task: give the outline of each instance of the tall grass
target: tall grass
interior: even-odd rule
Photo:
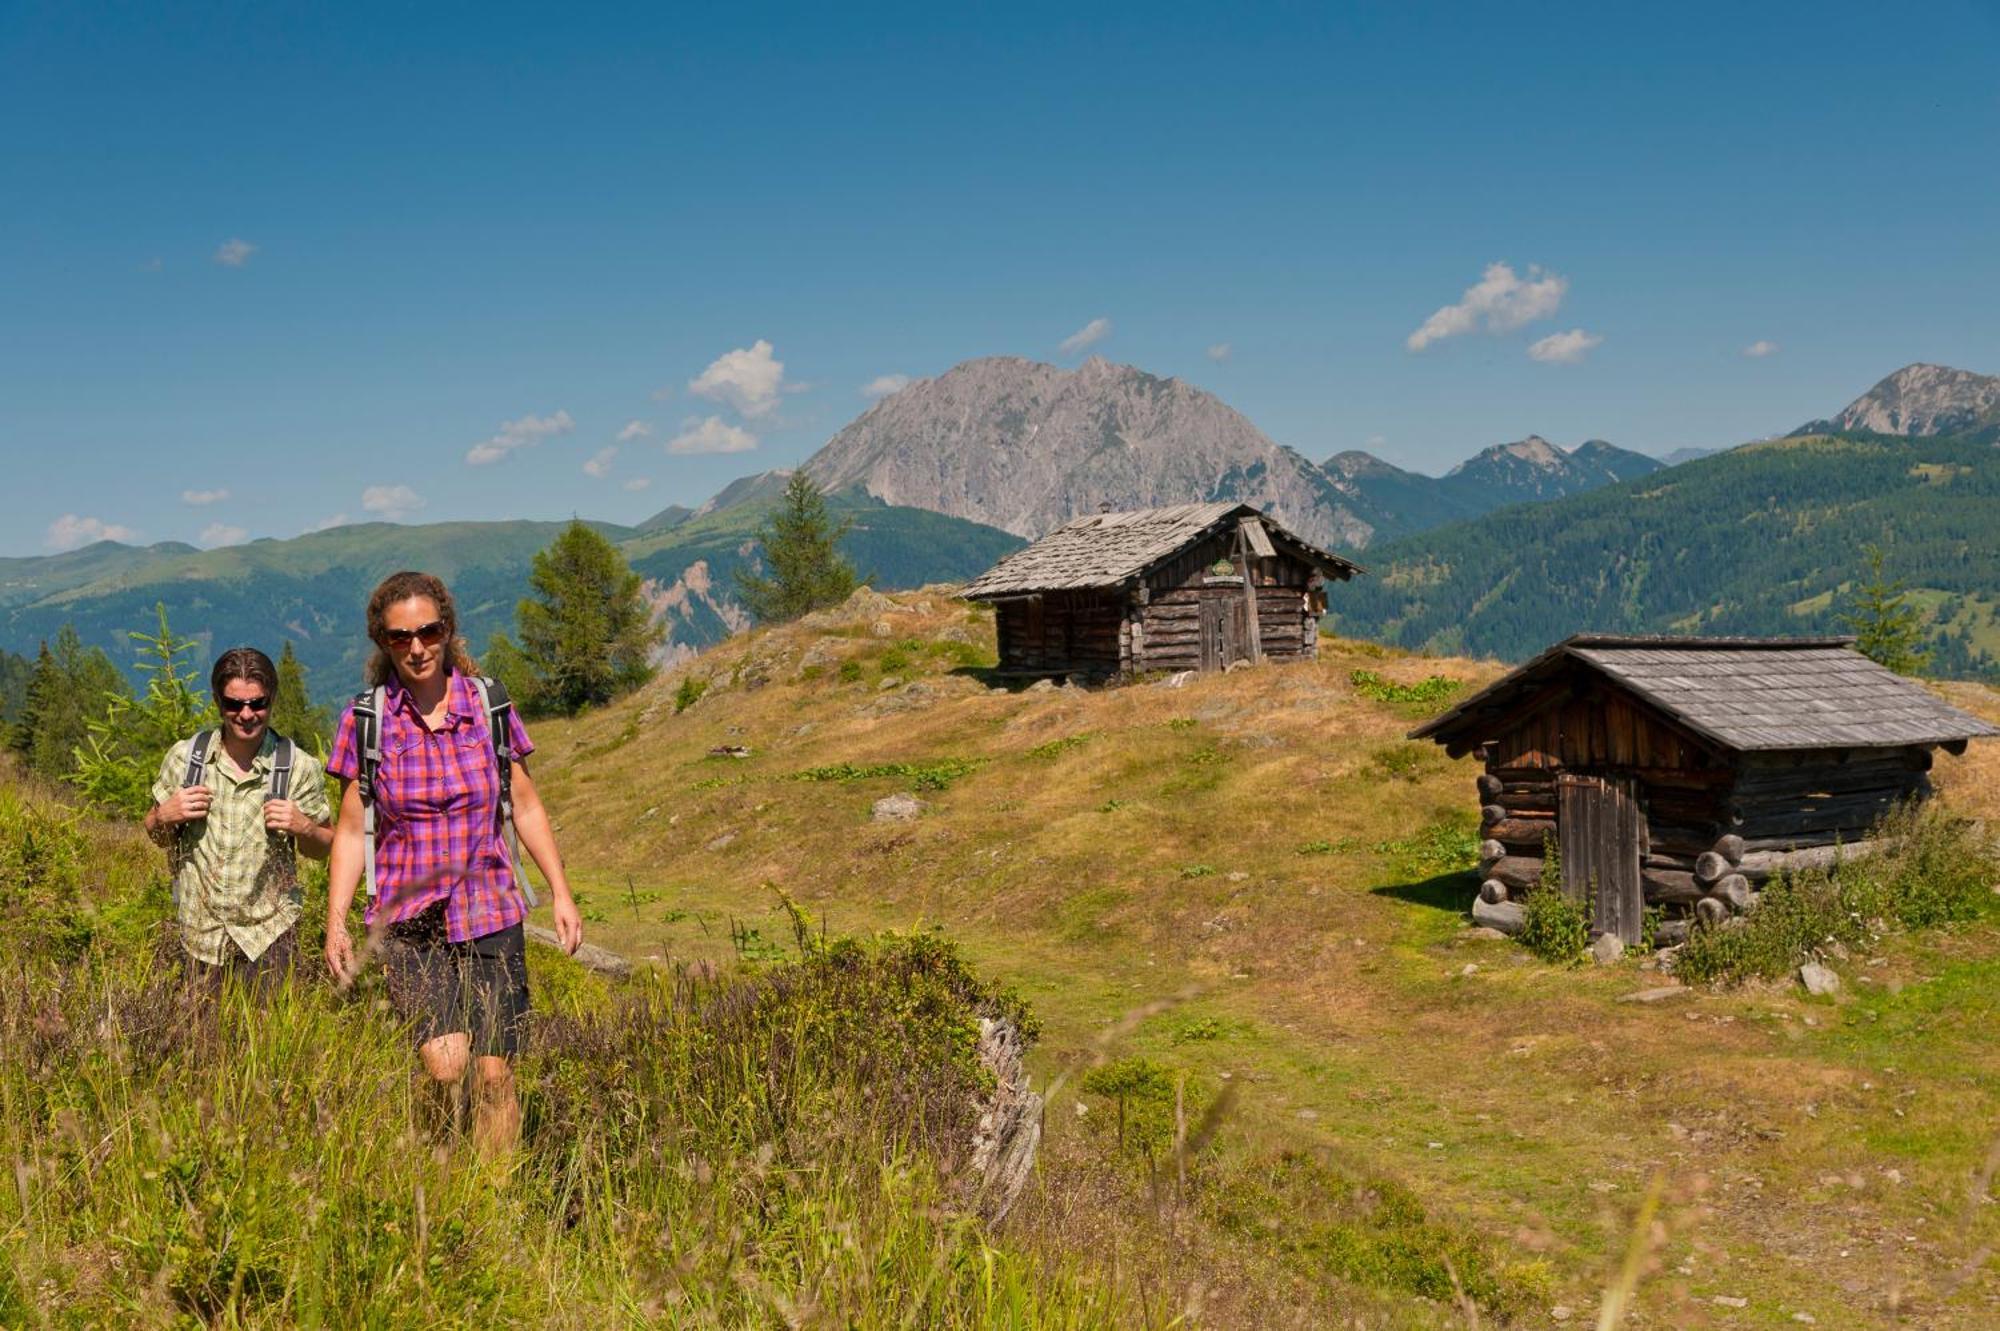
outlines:
[[[1107,1291],[995,1242],[971,1214],[966,1161],[986,1075],[975,1056],[978,1014],[1027,1015],[978,981],[935,934],[804,945],[800,958],[745,979],[688,971],[609,988],[552,953],[531,958],[538,1013],[520,1071],[526,1121],[524,1147],[507,1163],[483,1162],[436,1112],[407,1041],[369,980],[345,996],[302,973],[264,1000],[232,987],[217,1001],[183,984],[175,941],[159,928],[105,926],[137,915],[124,898],[162,890],[138,871],[91,880],[92,832],[62,811],[9,793],[0,804],[0,869],[9,885],[0,923],[0,1199],[0,1325],[245,1326],[633,1325],[1068,1326],[1123,1320]],[[47,916],[17,906],[54,873],[88,929],[55,953],[42,946]]]

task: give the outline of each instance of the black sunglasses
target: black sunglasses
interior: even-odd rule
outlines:
[[[246,699],[224,698],[218,699],[218,704],[222,711],[233,714],[245,710],[256,712],[263,712],[268,708],[270,701],[269,696],[260,696]]]
[[[442,620],[434,620],[416,629],[389,628],[384,630],[383,637],[389,646],[406,649],[413,641],[420,641],[425,647],[434,647],[441,643],[447,635],[447,628]]]

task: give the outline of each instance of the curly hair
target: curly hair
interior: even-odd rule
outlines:
[[[449,645],[448,663],[453,672],[468,675],[477,674],[477,666],[459,633],[455,603],[443,580],[429,573],[405,570],[390,574],[379,583],[369,597],[366,612],[367,633],[377,648],[366,664],[365,679],[371,687],[385,684],[394,677],[395,667],[386,647],[386,612],[389,607],[414,597],[431,598],[446,629]]]

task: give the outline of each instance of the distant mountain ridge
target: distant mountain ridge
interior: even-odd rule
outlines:
[[[1568,451],[1537,435],[1486,448],[1438,478],[1400,469],[1364,451],[1347,451],[1328,458],[1323,468],[1346,481],[1375,519],[1378,535],[1384,539],[1407,535],[1478,516],[1512,504],[1539,501],[1582,493],[1656,471],[1667,465],[1660,460],[1592,438]]]
[[[1831,419],[1804,424],[1793,435],[1861,431],[1910,437],[1964,435],[2000,444],[2000,378],[1933,364],[1910,364],[1883,379]]]

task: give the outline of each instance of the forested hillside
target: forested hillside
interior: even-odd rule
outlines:
[[[512,629],[516,603],[527,593],[530,561],[561,532],[564,523],[516,522],[362,525],[208,551],[175,544],[136,548],[105,542],[54,558],[0,560],[0,648],[29,658],[66,623],[74,624],[85,645],[103,648],[123,667],[135,659],[129,632],[155,623],[154,604],[164,602],[174,629],[199,640],[201,670],[219,645],[259,644],[275,657],[288,640],[307,669],[313,694],[324,702],[354,690],[367,649],[362,620],[367,593],[382,576],[401,568],[422,568],[445,577],[459,603],[463,632],[478,652],[496,631]],[[733,603],[733,572],[755,558],[756,532],[769,503],[751,502],[660,529],[652,522],[638,529],[594,523],[655,586],[654,595],[668,622],[670,647],[691,650],[715,642],[743,622]],[[895,507],[853,492],[829,497],[830,509],[855,521],[841,548],[860,572],[891,588],[969,577],[1022,543],[1004,532],[927,511]]]
[[[1864,545],[1882,546],[1888,575],[1906,581],[1933,622],[1937,674],[1961,677],[1991,672],[2000,660],[2000,452],[1979,440],[1860,435],[1793,437],[1740,448],[1587,494],[1519,507],[1382,545],[1368,552],[1370,574],[1335,590],[1330,609],[1341,633],[1437,651],[1521,659],[1572,633],[1651,631],[1764,634],[1839,632],[1847,589],[1865,574]]]

